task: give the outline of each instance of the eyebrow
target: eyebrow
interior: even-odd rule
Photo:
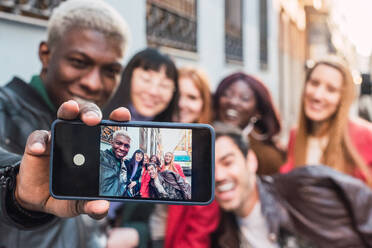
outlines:
[[[229,158],[229,157],[233,157],[234,155],[234,153],[232,152],[230,152],[226,154],[222,156],[222,157],[218,160],[223,161]]]
[[[94,60],[89,56],[85,53],[81,51],[77,50],[72,50],[68,52],[68,55],[79,55],[83,57],[89,61],[90,62],[94,62]],[[116,61],[115,62],[104,64],[104,66],[111,66],[120,67],[120,69],[123,69],[123,65],[120,62]]]

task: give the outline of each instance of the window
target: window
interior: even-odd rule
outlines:
[[[268,25],[267,0],[259,0],[259,28],[260,26],[259,49],[260,49],[259,54],[260,69],[265,71],[268,67]]]
[[[225,54],[227,62],[243,62],[243,41],[242,36],[243,38],[242,25],[242,15],[243,5],[242,0],[225,0]]]
[[[197,27],[196,4],[196,0],[147,0],[146,25],[147,41],[149,46],[156,47],[162,46],[174,48],[193,52],[197,52]]]
[[[14,14],[18,15],[31,17],[41,19],[48,19],[53,9],[60,4],[64,0],[0,0],[0,11]]]

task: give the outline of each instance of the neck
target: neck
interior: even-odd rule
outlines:
[[[255,182],[254,188],[251,193],[252,195],[250,198],[249,196],[247,201],[244,201],[244,205],[240,208],[235,211],[235,214],[238,216],[243,218],[249,216],[254,208],[254,207],[259,201],[259,197],[257,185]]]
[[[320,137],[325,135],[329,129],[330,123],[330,121],[324,121],[320,122],[313,122],[312,125],[311,129],[312,135],[317,136],[315,137]]]

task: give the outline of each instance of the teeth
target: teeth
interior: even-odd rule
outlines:
[[[233,109],[228,109],[226,112],[227,115],[231,117],[238,117],[238,111],[237,111]]]
[[[223,192],[231,190],[235,187],[235,183],[231,182],[229,183],[225,183],[217,187],[217,189],[219,192]]]

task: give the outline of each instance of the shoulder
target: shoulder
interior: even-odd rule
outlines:
[[[350,120],[348,124],[349,133],[352,140],[355,141],[355,140],[367,142],[368,144],[372,144],[372,123],[360,118]]]
[[[21,79],[16,77],[14,77],[9,83],[4,86],[0,88],[0,99],[3,100],[9,100],[14,101],[14,100],[22,98],[23,95],[29,93],[31,90],[34,94],[35,93],[31,86],[25,82]]]
[[[100,150],[100,154],[101,160],[108,160],[110,161],[114,159],[114,158],[109,149],[105,149],[107,150]]]
[[[357,118],[349,120],[349,129],[351,132],[366,133],[372,133],[372,123],[360,118]]]
[[[55,119],[55,113],[52,113],[49,109],[47,105],[37,91],[27,83],[22,80],[22,79],[15,77],[5,86],[0,88],[0,110],[2,113],[7,112],[11,116],[16,116],[18,115],[22,117],[29,115],[32,115],[36,118],[41,118],[40,116],[51,121]],[[52,123],[48,123],[48,127],[49,125]]]
[[[178,170],[181,169],[182,169],[180,165],[176,163],[174,163],[174,165]]]

